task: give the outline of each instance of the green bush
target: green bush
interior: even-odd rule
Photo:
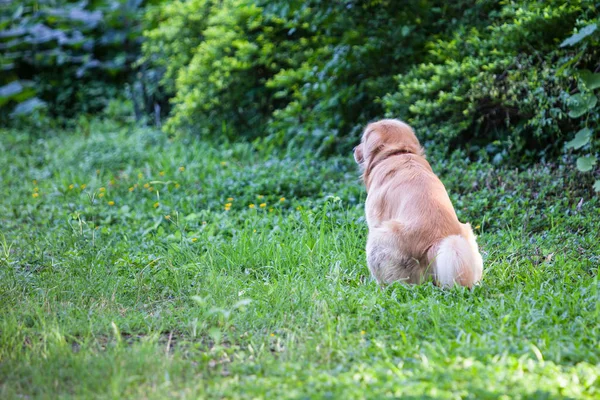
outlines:
[[[146,33],[145,58],[151,66],[164,70],[162,84],[173,96],[173,109],[167,125],[167,132],[191,131],[217,138],[261,138],[262,146],[301,146],[321,152],[344,151],[357,141],[361,129],[369,120],[387,116],[405,119],[417,129],[419,136],[438,149],[465,148],[472,154],[493,158],[497,162],[511,162],[556,157],[564,148],[565,141],[578,137],[572,147],[582,148],[587,155],[577,163],[585,170],[592,169],[598,141],[593,134],[598,118],[595,96],[586,81],[595,79],[598,62],[597,6],[592,0],[502,2],[483,0],[449,2],[417,0],[398,3],[384,0],[342,1],[189,0],[161,6],[146,17],[156,27]],[[572,108],[586,108],[576,118]],[[560,45],[574,33],[574,38]]]
[[[203,134],[213,136],[219,132],[233,138],[239,136],[254,137],[262,134],[270,112],[276,107],[276,101],[265,84],[279,69],[286,65],[288,54],[293,51],[290,47],[294,42],[285,39],[283,21],[275,16],[264,13],[262,8],[250,1],[240,0],[227,0],[211,7],[202,36],[204,40],[194,48],[189,63],[178,71],[172,116],[166,127],[167,131],[174,132],[182,128],[197,130]]]
[[[336,147],[347,148],[355,140],[359,130],[368,120],[384,114],[380,100],[394,85],[394,76],[418,62],[424,55],[423,47],[426,41],[452,30],[459,17],[477,24],[478,14],[494,8],[495,2],[461,1],[448,6],[445,2],[409,1],[402,8],[392,1],[287,1],[231,0],[219,2],[194,0],[165,5],[147,14],[147,20],[156,27],[145,34],[144,59],[154,67],[164,69],[163,86],[174,94],[173,109],[166,131],[174,133],[184,130],[196,131],[204,135],[224,135],[231,139],[263,137],[268,145],[296,144],[328,151]]]
[[[348,148],[356,139],[363,124],[383,113],[379,98],[393,85],[393,76],[419,60],[422,46],[427,36],[435,33],[440,29],[432,24],[442,12],[441,8],[432,10],[423,2],[406,2],[402,8],[389,1],[343,2],[315,1],[309,6],[304,5],[297,11],[292,11],[287,19],[297,19],[296,25],[304,30],[304,44],[302,62],[280,71],[267,83],[267,87],[274,89],[276,97],[285,99],[285,106],[274,111],[267,129],[270,138],[277,144],[288,142],[303,144],[323,150],[328,150],[334,147]],[[419,30],[420,23],[426,26],[428,30]]]
[[[161,83],[169,95],[173,95],[175,91],[175,81],[180,70],[188,65],[197,47],[204,39],[203,32],[207,27],[208,17],[217,2],[213,0],[177,0],[170,2],[166,2],[158,7],[150,7],[145,14],[146,24],[151,28],[144,32],[145,40],[142,45],[144,55],[142,61],[151,65],[159,70],[161,74]]]
[[[387,95],[384,100],[387,116],[401,116],[414,126],[423,137],[439,145],[461,145],[476,150],[483,146],[498,161],[520,161],[523,157],[556,156],[565,141],[586,125],[596,125],[598,116],[597,109],[585,119],[568,117],[574,94],[582,90],[578,84],[577,71],[587,68],[594,69],[598,66],[598,37],[594,35],[572,46],[560,46],[561,42],[571,35],[573,28],[580,29],[597,21],[598,15],[593,0],[569,1],[532,1],[506,2],[498,12],[487,14],[485,30],[464,24],[449,38],[428,43],[429,55],[425,61],[412,67],[408,72],[397,76],[397,90]]]

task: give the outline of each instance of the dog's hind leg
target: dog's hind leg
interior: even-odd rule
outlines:
[[[387,223],[383,226],[370,229],[368,238],[366,251],[367,255],[367,263],[372,275],[380,284],[389,283],[396,281],[402,281],[408,283],[421,283],[425,277],[424,270],[417,259],[411,257],[410,250],[405,244],[409,242],[405,238],[400,224],[394,225]]]

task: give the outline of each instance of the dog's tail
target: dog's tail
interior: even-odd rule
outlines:
[[[434,277],[437,284],[443,287],[451,287],[457,284],[468,287],[471,287],[481,279],[483,267],[483,262],[476,243],[475,238],[469,226],[467,225],[468,229],[465,229],[466,237],[459,235],[448,236],[440,241],[434,256],[432,264]]]

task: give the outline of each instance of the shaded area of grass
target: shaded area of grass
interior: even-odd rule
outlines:
[[[494,398],[504,394],[512,398],[595,398],[600,392],[600,317],[598,271],[600,260],[600,204],[571,171],[539,166],[520,173],[455,159],[431,161],[450,190],[460,217],[475,226],[484,253],[485,275],[482,284],[473,291],[458,289],[443,291],[430,285],[411,287],[395,284],[381,291],[369,278],[364,259],[365,227],[362,208],[364,197],[351,156],[322,160],[300,154],[277,157],[254,153],[249,145],[212,146],[202,142],[171,141],[153,131],[94,120],[89,138],[70,135],[35,140],[26,132],[1,132],[0,171],[0,380],[2,397],[35,396],[94,397],[333,397]]]

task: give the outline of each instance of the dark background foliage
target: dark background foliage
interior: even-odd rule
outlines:
[[[32,113],[34,109],[45,108],[51,116],[71,118],[83,113],[95,113],[105,108],[110,100],[123,95],[135,71],[134,64],[139,56],[143,27],[143,11],[148,2],[140,0],[106,0],[84,1],[49,0],[27,0],[23,1],[3,1],[0,23],[0,64],[3,72],[0,81],[0,104],[5,118],[8,113],[15,115]]]
[[[124,98],[139,119],[148,113],[169,134],[193,133],[214,140],[255,140],[263,149],[304,148],[324,155],[348,151],[357,141],[366,122],[386,116],[408,120],[428,147],[440,150],[462,148],[472,157],[513,164],[560,157],[565,151],[575,154],[580,171],[595,171],[599,140],[596,133],[599,118],[596,89],[600,86],[598,42],[598,1],[516,1],[462,0],[458,1],[412,0],[401,3],[385,0],[218,0],[144,1],[140,0],[52,1],[3,1],[0,40],[2,75],[0,101],[3,119],[41,109],[50,117],[68,118],[105,109],[113,99]]]

